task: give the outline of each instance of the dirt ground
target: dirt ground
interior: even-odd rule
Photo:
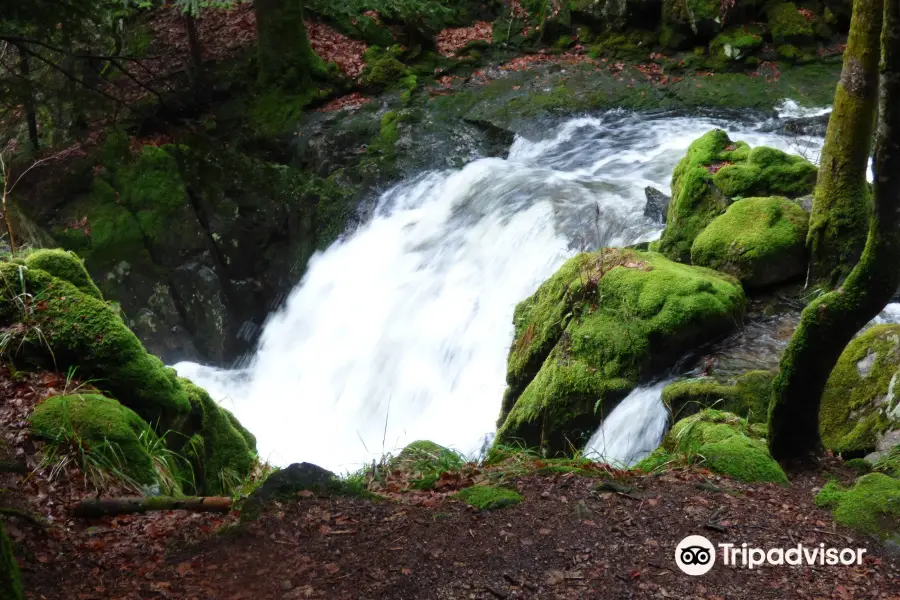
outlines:
[[[874,541],[834,525],[829,514],[814,507],[812,496],[825,480],[817,475],[797,476],[790,487],[739,484],[703,472],[673,472],[658,476],[635,476],[625,482],[634,489],[626,493],[596,491],[598,480],[574,475],[528,476],[515,481],[525,500],[520,505],[483,513],[447,497],[433,503],[425,493],[409,497],[408,503],[302,497],[277,507],[252,524],[238,527],[236,516],[217,517],[176,512],[96,521],[93,525],[71,524],[50,560],[40,560],[41,536],[29,536],[21,566],[31,599],[183,599],[252,600],[316,598],[339,599],[670,598],[782,600],[787,598],[900,599],[900,556]],[[674,562],[674,548],[683,537],[702,534],[715,543],[745,544],[762,548],[812,546],[867,548],[863,565],[737,568],[718,564],[708,574],[694,578],[680,572]]]

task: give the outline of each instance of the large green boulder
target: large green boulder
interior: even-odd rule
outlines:
[[[638,383],[667,368],[690,349],[730,332],[741,317],[745,301],[741,286],[730,277],[711,270],[675,263],[656,253],[609,249],[597,253],[581,254],[569,260],[529,298],[517,307],[514,314],[515,338],[508,357],[507,384],[495,443],[540,446],[552,454],[559,453],[585,442],[603,419]]]
[[[851,489],[843,489],[833,481],[826,484],[816,497],[815,501],[818,506],[832,510],[836,521],[841,524],[886,541],[900,543],[900,480],[881,473],[870,473],[859,478]]]
[[[186,430],[193,432],[182,452],[192,465],[197,488],[209,495],[228,494],[248,477],[256,460],[256,438],[240,424],[230,411],[222,407],[211,398],[207,392],[187,379],[180,378],[181,385],[186,390],[192,408],[190,420]]]
[[[95,387],[120,401],[158,429],[178,429],[191,410],[187,395],[178,382],[174,370],[165,367],[157,357],[150,355],[113,309],[95,295],[84,292],[72,283],[39,269],[11,263],[1,263],[0,268],[0,322],[17,340],[10,345],[13,359],[21,359],[61,370],[76,368],[78,377],[91,380]]]
[[[77,448],[79,455],[85,457],[81,468],[94,468],[107,473],[122,473],[135,484],[149,487],[158,483],[157,474],[148,447],[158,439],[151,426],[134,412],[113,399],[97,394],[73,394],[51,397],[36,406],[29,420],[32,434],[53,444]]]
[[[752,149],[744,142],[732,142],[723,130],[712,130],[693,142],[686,155],[674,169],[672,183],[672,198],[667,212],[666,227],[660,240],[650,246],[672,259],[687,263],[690,259],[692,246],[698,235],[738,197],[759,196],[781,196],[792,198],[809,194],[815,185],[816,167],[801,157],[793,156],[772,148],[760,147]]]
[[[748,288],[758,288],[768,286],[796,278],[805,274],[807,262],[806,245],[809,216],[799,205],[784,198],[770,197],[766,198],[748,198],[734,202],[723,214],[715,218],[696,238],[691,249],[691,262],[696,265],[709,267],[737,277]]]
[[[749,425],[747,421],[732,414],[712,409],[708,409],[689,417],[678,421],[667,435],[663,445],[666,451],[676,456],[680,456],[699,463],[712,471],[741,481],[787,483],[787,478],[783,470],[770,455],[762,435],[764,427]]]
[[[828,379],[822,398],[820,413],[820,432],[826,449],[843,454],[860,455],[872,452],[885,452],[900,441],[900,397],[897,393],[898,373],[900,369],[900,325],[879,325],[866,330],[847,345]]]
[[[790,1],[785,3],[774,3],[768,6],[767,10],[768,28],[775,45],[790,44],[805,44],[811,42],[814,36],[813,25],[800,11],[798,6]]]
[[[678,419],[692,415],[706,408],[714,408],[731,413],[746,419],[752,423],[763,423],[767,421],[768,408],[775,373],[770,371],[751,371],[737,378],[732,382],[722,383],[711,377],[705,377],[680,381],[668,385],[663,389],[662,400],[671,413]]]

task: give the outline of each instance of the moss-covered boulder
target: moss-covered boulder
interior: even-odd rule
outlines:
[[[186,391],[192,408],[188,431],[193,432],[183,450],[185,457],[191,462],[197,487],[209,495],[226,494],[249,475],[256,460],[256,438],[240,424],[230,411],[222,407],[211,398],[207,392],[187,379],[181,378],[180,383]]]
[[[656,253],[611,249],[577,256],[567,262],[529,298],[515,308],[515,338],[508,357],[507,385],[495,443],[540,446],[553,455],[583,445],[603,419],[638,383],[668,367],[690,349],[731,331],[741,317],[745,302],[742,288],[731,278],[711,270],[675,263]]]
[[[19,568],[13,550],[12,543],[8,536],[4,525],[0,521],[0,598],[7,600],[25,600]]]
[[[40,249],[28,255],[21,263],[28,267],[41,270],[72,284],[82,292],[97,299],[102,300],[102,294],[89,275],[82,260],[75,253],[59,249]]]
[[[720,2],[716,0],[662,0],[662,26],[661,41],[663,45],[675,48],[684,47],[698,38],[703,41],[709,40],[721,30],[722,22],[720,16]]]
[[[522,501],[522,497],[515,491],[511,489],[491,486],[480,485],[463,489],[455,495],[456,498],[465,502],[470,505],[482,510],[493,510],[518,504]]]
[[[732,383],[723,383],[709,377],[681,381],[670,384],[663,389],[662,398],[664,403],[676,419],[684,418],[707,408],[713,408],[732,413],[753,423],[766,423],[771,391],[775,373],[770,371],[751,371],[737,378]]]
[[[848,344],[828,379],[822,398],[820,413],[820,431],[825,447],[835,452],[858,456],[875,451],[887,451],[897,442],[892,442],[900,428],[900,397],[897,388],[900,365],[900,325],[879,325],[866,330]]]
[[[12,263],[1,263],[0,268],[0,325],[20,339],[12,346],[14,360],[19,358],[61,370],[75,367],[80,377],[91,380],[94,386],[118,400],[159,429],[179,429],[191,408],[186,393],[179,384],[174,370],[165,367],[159,359],[149,354],[112,308],[94,295],[84,293],[76,286],[45,271]]]
[[[49,398],[36,406],[30,420],[32,435],[53,443],[77,447],[79,451],[91,455],[98,467],[110,472],[120,471],[135,483],[144,486],[152,486],[158,483],[154,464],[148,448],[156,439],[156,434],[150,426],[133,411],[113,399],[96,394],[76,394]]]
[[[809,216],[799,205],[784,198],[770,197],[766,198],[748,198],[734,202],[723,214],[715,218],[696,238],[691,249],[691,262],[696,265],[709,267],[737,277],[746,287],[755,288],[768,286],[796,278],[805,274],[807,261],[806,244]]]
[[[859,478],[851,489],[842,489],[836,482],[829,482],[819,493],[814,500],[818,506],[832,510],[836,521],[841,524],[884,540],[900,544],[900,480],[881,473],[870,473]]]
[[[714,218],[725,212],[734,198],[752,196],[781,196],[792,198],[809,194],[815,185],[816,167],[801,157],[793,156],[772,148],[760,147],[752,149],[744,142],[732,142],[723,130],[712,130],[693,142],[673,173],[672,186],[672,198],[667,212],[666,227],[660,240],[650,247],[675,260],[686,262],[690,260],[691,248],[696,238]]]
[[[730,63],[741,62],[753,55],[761,48],[764,42],[763,32],[760,27],[752,25],[746,25],[739,27],[732,28],[716,36],[709,45],[711,57],[715,63],[724,66]]]
[[[677,422],[666,436],[664,447],[669,452],[699,463],[712,471],[741,481],[787,483],[787,477],[782,469],[769,453],[765,441],[761,436],[763,429],[749,424],[745,420],[726,412],[709,409]]]
[[[813,24],[799,9],[797,5],[791,2],[771,4],[766,10],[769,32],[776,45],[789,44],[803,44],[811,42],[814,36]]]

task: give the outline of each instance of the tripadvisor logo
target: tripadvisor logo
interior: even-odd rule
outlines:
[[[727,566],[752,569],[765,565],[779,566],[784,565],[820,565],[825,566],[846,565],[861,565],[867,549],[857,548],[826,548],[823,543],[816,546],[805,546],[801,544],[791,548],[771,548],[767,550],[751,547],[747,544],[719,543],[722,553],[722,563]],[[702,575],[710,571],[716,562],[716,548],[705,536],[691,535],[682,540],[675,549],[675,562],[681,571],[692,576]]]

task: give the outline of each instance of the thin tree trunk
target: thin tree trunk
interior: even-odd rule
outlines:
[[[803,460],[822,449],[819,431],[819,407],[825,384],[844,347],[860,329],[880,312],[890,299],[900,279],[900,130],[900,40],[900,0],[885,0],[881,55],[879,110],[874,166],[874,180],[872,213],[866,245],[860,260],[840,288],[821,297],[807,307],[781,361],[780,372],[773,385],[773,396],[769,414],[769,449],[777,460]]]
[[[199,89],[201,84],[200,80],[203,66],[202,59],[202,48],[196,25],[196,18],[189,12],[185,12],[182,17],[186,31],[188,36],[190,56],[189,74],[192,88],[196,93]]]
[[[841,77],[836,89],[833,112],[830,118],[821,159],[807,242],[810,252],[810,280],[831,287],[839,285],[859,258],[866,240],[870,210],[870,195],[866,177],[871,151],[877,101],[879,53],[884,0],[854,0],[850,33],[845,53]]]
[[[36,111],[34,103],[34,98],[30,76],[30,67],[27,53],[22,46],[17,46],[19,57],[19,66],[21,75],[26,82],[26,93],[23,102],[23,107],[25,112],[29,135],[30,142],[35,153],[39,152],[40,146],[37,125]]]
[[[72,510],[73,516],[80,518],[91,518],[165,510],[183,510],[195,512],[214,512],[227,513],[232,510],[233,503],[231,498],[221,497],[196,497],[184,498],[162,497],[127,497],[125,498],[97,498],[81,500]]]

